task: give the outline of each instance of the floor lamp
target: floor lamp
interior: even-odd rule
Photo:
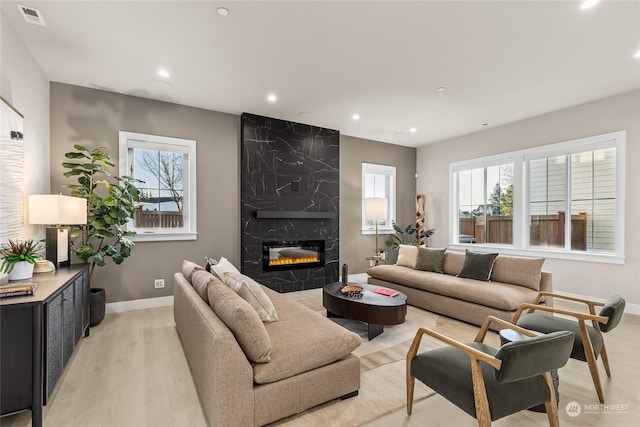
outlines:
[[[87,202],[85,198],[60,195],[28,195],[28,223],[52,226],[46,228],[46,259],[52,262],[56,269],[70,265],[70,225],[87,224]]]
[[[378,243],[378,224],[380,220],[386,220],[388,216],[388,200],[385,198],[365,198],[365,221],[373,221],[375,225],[375,249],[374,253],[377,257],[379,248]]]

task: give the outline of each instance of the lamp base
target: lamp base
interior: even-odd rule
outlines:
[[[46,259],[52,262],[56,269],[70,265],[70,242],[69,244],[70,227],[46,227]]]

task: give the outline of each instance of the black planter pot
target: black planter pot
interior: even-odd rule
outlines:
[[[106,298],[106,290],[102,288],[91,288],[89,297],[90,313],[90,326],[93,327],[101,323],[105,316]]]

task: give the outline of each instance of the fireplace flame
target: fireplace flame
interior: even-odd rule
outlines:
[[[309,256],[307,257],[284,258],[272,259],[269,260],[269,266],[284,265],[295,264],[308,263],[319,262],[318,256]]]

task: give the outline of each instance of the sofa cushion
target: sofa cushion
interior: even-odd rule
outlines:
[[[187,260],[183,260],[181,271],[184,277],[190,282],[192,282],[192,276],[194,271],[204,271],[203,267],[191,261]]]
[[[205,302],[209,303],[208,291],[208,287],[214,285],[223,285],[225,284],[215,276],[201,268],[200,270],[195,270],[192,276],[192,285],[196,291]]]
[[[490,279],[492,270],[498,253],[478,253],[467,250],[465,250],[465,256],[464,263],[461,270],[457,276],[461,278],[466,278],[484,281],[489,281]]]
[[[496,281],[513,284],[530,288],[537,291],[540,291],[541,271],[545,258],[529,258],[513,256],[505,256],[501,255],[496,258],[491,277],[491,281]]]
[[[447,250],[444,255],[443,262],[443,272],[446,274],[455,276],[459,273],[462,268],[464,262],[465,254],[461,252]]]
[[[258,363],[262,363],[269,362],[271,355],[271,342],[263,323],[252,306],[227,286],[209,286],[208,290],[209,304],[214,312],[227,326],[231,331],[249,360]]]
[[[258,315],[263,322],[270,322],[279,320],[277,314],[272,302],[262,289],[260,284],[249,277],[241,274],[229,273],[225,273],[225,279],[224,283],[245,300],[255,309]]]
[[[359,336],[338,325],[319,313],[309,309],[267,288],[262,288],[272,300],[279,316],[279,322],[264,323],[272,344],[271,359],[269,363],[265,364],[254,365],[254,381],[259,384],[270,383],[321,367],[346,357],[362,343]]]
[[[465,301],[482,305],[500,310],[515,311],[523,302],[533,303],[537,295],[536,291],[525,287],[497,282],[483,283],[473,279],[462,278],[445,274],[422,271],[394,265],[381,265],[368,269],[367,274],[374,278],[390,282],[388,286],[392,287],[393,283]]]
[[[442,266],[446,248],[438,248],[418,247],[418,252],[416,264],[416,269],[435,272],[439,273],[443,273]]]
[[[224,281],[224,273],[233,273],[240,274],[240,273],[233,264],[226,259],[227,258],[222,257],[216,265],[210,265],[210,269],[212,274],[216,275],[220,280]]]
[[[416,268],[416,264],[418,252],[417,246],[411,245],[399,245],[398,251],[398,255],[396,263],[398,265],[412,268]]]

